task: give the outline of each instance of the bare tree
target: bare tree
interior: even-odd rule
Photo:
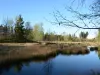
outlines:
[[[55,10],[55,12],[53,12],[53,15],[55,19],[55,20],[56,21],[51,23],[57,24],[62,26],[75,27],[81,29],[100,29],[100,0],[96,0],[90,7],[92,11],[89,13],[81,13],[80,11],[74,10],[71,6],[67,7],[69,6],[65,7],[65,11],[66,9],[68,13],[69,12],[74,15],[74,17],[72,16],[74,18],[70,19],[68,18],[64,15],[58,10]],[[81,0],[82,5],[86,0]],[[73,2],[76,0],[72,0]]]

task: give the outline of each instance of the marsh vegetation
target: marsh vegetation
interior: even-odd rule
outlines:
[[[68,50],[51,50],[51,49],[49,50],[49,47],[53,45],[49,45],[48,49],[46,45],[46,47],[42,46],[41,49],[44,52],[38,51],[38,55],[34,49],[34,47],[31,52],[28,48],[29,51],[24,50],[27,52],[25,53],[29,52],[33,54],[34,55],[28,55],[28,56],[24,54],[24,53],[20,55],[21,54],[16,54],[16,50],[18,50],[18,48],[16,48],[15,53],[14,55],[13,52],[11,56],[11,53],[8,59],[8,55],[7,53],[3,55],[0,54],[0,73],[2,75],[2,74],[5,75],[13,74],[17,75],[15,74],[24,75],[25,73],[28,74],[33,75],[33,74],[37,75],[41,74],[42,75],[55,75],[55,74],[59,75],[63,74],[64,75],[69,74],[74,75],[72,74],[82,75],[80,74],[85,75],[98,75],[100,72],[100,67],[97,65],[100,65],[100,52],[97,50],[88,50],[83,48],[82,47],[83,51],[81,50],[83,52],[79,52],[80,50],[80,46],[79,49],[79,51],[77,47],[76,52],[72,52],[76,50],[71,50],[71,51],[67,49]],[[20,46],[19,51],[25,48],[21,47]],[[73,47],[69,49],[75,49],[76,45],[75,47],[73,45]],[[45,50],[45,49],[49,51],[47,52]],[[4,58],[3,61],[1,58]],[[13,59],[12,57],[13,54]],[[52,48],[54,49],[54,47]],[[36,45],[35,46],[36,48]],[[78,53],[77,52],[78,50]]]
[[[32,14],[36,17],[37,13],[32,12],[30,16],[31,19],[24,14],[25,13],[21,13],[12,19],[10,18],[4,19],[4,21],[0,23],[0,75],[99,75],[100,73],[100,23],[100,0],[95,0],[90,2],[89,0],[70,0],[71,1],[71,3],[66,1],[69,1],[67,0],[63,2],[68,2],[68,6],[64,7],[67,12],[67,13],[63,10],[64,11],[55,10],[52,15],[54,16],[51,18],[52,22],[48,20],[44,21],[42,17],[41,21],[45,23],[40,22],[36,23],[34,19],[32,19]],[[44,8],[41,8],[43,11],[43,13],[39,9],[38,17],[40,20],[40,13],[45,15],[47,18],[51,17],[50,14],[47,17],[45,11],[48,9],[50,10],[48,4],[44,2],[45,4],[40,3],[40,6],[38,1],[36,1],[38,4],[39,8],[46,4],[47,4],[45,7],[48,7],[44,11]],[[15,0],[14,0],[15,2],[12,1],[11,4],[9,2],[7,3],[11,5],[14,4],[16,8],[18,6],[18,9],[23,12],[23,9],[19,9],[24,5],[22,4],[30,4],[26,7],[30,6],[33,7],[31,4],[31,0],[30,3],[23,3],[27,1],[22,1],[22,3],[18,0],[17,6],[13,3],[17,3]],[[53,3],[59,5],[61,4],[60,0],[56,3],[55,3],[56,2],[51,0],[51,2],[47,1],[52,4],[49,4],[51,8]],[[57,30],[56,28],[51,25],[56,25],[59,27],[67,27],[65,28],[67,29],[62,32],[63,28]],[[92,31],[87,30],[85,31],[82,29],[96,29],[96,34],[92,35]],[[4,5],[5,8],[7,1],[3,4],[2,1],[1,2],[0,7],[3,7],[2,4]],[[84,11],[86,8],[91,9],[85,12],[81,9],[80,11],[80,6]],[[93,38],[89,39],[89,35],[95,36]],[[32,9],[27,12],[29,13],[34,8],[28,8]],[[86,1],[86,6],[84,9],[84,5]],[[48,24],[48,26],[43,26],[46,24]],[[11,9],[14,6],[10,6]],[[76,30],[72,29],[76,27]],[[32,5],[34,5],[33,3],[32,1]],[[23,5],[21,6],[19,5],[21,4]],[[13,9],[17,11],[17,9]],[[12,17],[12,13],[10,16]],[[48,21],[50,24],[46,22]],[[25,10],[27,10],[26,9],[24,6]],[[58,6],[57,6],[57,7],[61,8]],[[78,8],[77,6],[78,3]],[[8,9],[7,12],[8,14]]]

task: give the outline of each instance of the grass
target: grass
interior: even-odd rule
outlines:
[[[98,50],[100,51],[100,46],[98,46]]]
[[[48,60],[50,58],[54,57],[59,54],[64,54],[69,55],[76,54],[74,55],[84,54],[88,54],[89,52],[90,51],[86,49],[88,48],[84,45],[78,44],[49,44],[43,45],[36,43],[3,43],[1,44],[0,45],[0,63],[9,62],[7,61],[11,62],[9,61],[25,60],[29,59],[40,60]]]
[[[58,44],[60,45],[56,44],[50,44],[42,45],[37,43],[33,44],[35,43],[25,43],[27,44],[21,43],[22,44],[18,43],[18,46],[16,42],[16,44],[10,44],[12,43],[6,44],[8,43],[4,44],[0,45],[0,68],[3,68],[9,65],[10,66],[11,64],[11,66],[16,64],[16,63],[20,64],[18,63],[24,63],[22,62],[26,63],[27,61],[27,63],[31,61],[37,62],[40,61],[38,62],[46,61],[55,57],[60,54],[69,55],[74,55],[72,54],[77,55],[83,54],[81,55],[88,54],[90,52],[85,45],[77,44],[79,45],[75,44]],[[16,66],[19,68],[16,69],[15,67],[15,70],[20,69],[21,65]],[[99,75],[100,73],[96,73],[96,74],[93,72],[92,72],[93,73],[92,75]]]

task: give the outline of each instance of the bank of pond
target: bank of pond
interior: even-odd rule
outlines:
[[[35,44],[34,46],[30,46],[26,47],[22,46],[21,47],[11,46],[4,46],[4,45],[1,47],[6,49],[2,49],[0,54],[0,75],[99,75],[100,73],[100,52],[97,47],[91,46],[86,46],[80,45],[82,46],[70,45],[71,46],[67,45],[49,45],[43,46]],[[5,50],[4,53],[2,50]]]

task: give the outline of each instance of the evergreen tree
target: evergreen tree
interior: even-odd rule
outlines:
[[[24,33],[25,35],[24,28],[24,24],[23,26],[24,22],[23,19],[21,15],[20,14],[16,20],[15,27],[15,37],[17,42],[24,42],[25,40]]]
[[[88,32],[84,33],[86,32],[81,32],[80,35],[81,40],[82,39],[86,39],[88,35]]]

